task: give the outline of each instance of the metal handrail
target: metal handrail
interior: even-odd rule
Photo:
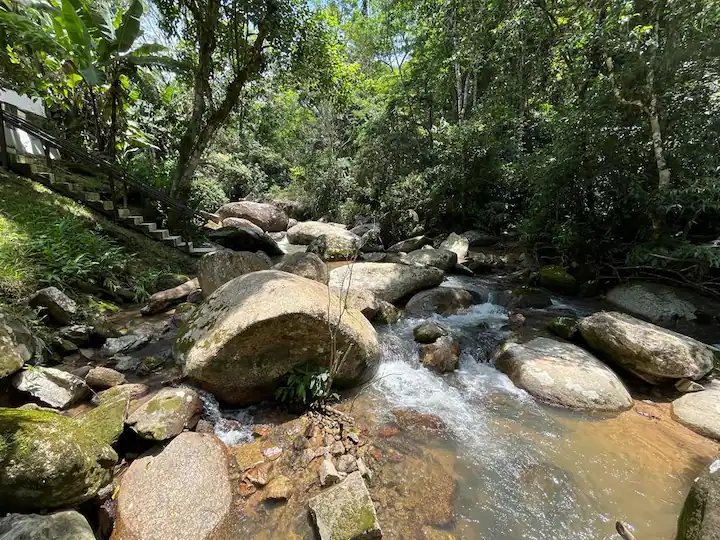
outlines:
[[[216,221],[216,217],[209,213],[192,209],[172,198],[164,191],[144,183],[134,178],[123,169],[102,158],[93,156],[58,138],[25,119],[3,109],[2,116],[7,123],[21,129],[41,141],[76,158],[80,161],[98,168],[102,172],[111,176],[113,181],[117,181],[150,197],[185,215],[205,221]],[[0,102],[0,107],[6,103]]]

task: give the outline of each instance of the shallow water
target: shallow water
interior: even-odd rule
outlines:
[[[507,336],[504,327],[508,317],[504,309],[491,303],[474,305],[467,313],[449,317],[435,317],[460,341],[462,352],[460,370],[441,376],[421,366],[411,329],[420,321],[407,320],[377,329],[384,359],[373,383],[345,398],[339,407],[370,427],[369,437],[377,458],[372,464],[375,475],[368,483],[386,539],[446,538],[494,540],[616,539],[615,520],[628,522],[639,540],[673,540],[682,503],[693,478],[717,456],[718,446],[672,421],[667,403],[636,402],[633,409],[614,417],[599,417],[546,406],[518,388],[492,365],[492,353]],[[297,493],[288,504],[262,507],[249,499],[240,533],[242,538],[313,538],[305,504],[309,493]],[[204,395],[207,416],[214,421],[216,432],[230,446],[250,441],[253,410],[221,411],[211,395]],[[436,416],[447,427],[442,433],[418,432],[397,424],[393,412],[401,408]],[[477,296],[494,299],[494,283],[460,278],[444,285],[472,287]],[[593,307],[557,301],[550,311],[571,309],[586,314]],[[293,472],[307,475],[311,484],[317,472]]]
[[[379,331],[383,352],[383,363],[375,382],[353,405],[354,412],[377,424],[389,421],[391,409],[404,408],[435,415],[447,425],[449,434],[428,444],[433,453],[456,455],[451,473],[457,482],[454,494],[455,522],[441,527],[458,538],[507,539],[595,539],[618,538],[614,531],[615,520],[628,521],[640,539],[673,539],[683,498],[693,478],[710,462],[718,447],[671,421],[667,406],[639,402],[634,409],[613,418],[593,417],[540,404],[493,367],[488,356],[502,336],[502,325],[506,319],[503,309],[488,303],[475,306],[469,313],[446,318],[436,317],[459,338],[463,349],[460,371],[440,377],[417,363],[417,347],[412,340],[412,328],[418,321],[406,321]],[[385,521],[390,537],[414,537],[396,530]],[[382,517],[392,519],[392,512],[379,511]]]

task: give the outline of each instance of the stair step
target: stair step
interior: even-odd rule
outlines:
[[[155,229],[157,230],[150,231],[151,236],[159,240],[164,240],[170,237],[170,233],[169,230],[165,229]]]
[[[114,204],[112,201],[108,201],[102,200],[104,201],[100,201],[102,208],[107,211],[112,211],[114,208]]]
[[[40,179],[40,180],[48,183],[53,184],[55,181],[55,176],[53,173],[49,172],[40,172],[35,175]]]
[[[90,202],[100,202],[101,198],[99,193],[91,192],[82,192],[81,195],[84,199],[85,201]]]
[[[217,249],[213,247],[202,247],[198,248],[190,248],[188,252],[192,255],[202,255],[215,252]]]
[[[67,192],[74,193],[77,191],[77,187],[75,184],[67,182],[60,182],[56,184],[56,186],[59,190],[62,190]]]
[[[130,215],[125,217],[122,219],[129,221],[134,225],[136,226],[140,226],[143,222],[144,221],[144,217],[142,216],[138,216]]]
[[[156,231],[157,229],[157,224],[153,222],[143,222],[138,225],[147,233],[152,233]]]
[[[117,212],[119,218],[126,218],[130,216],[130,209],[126,208],[119,208],[118,207]]]
[[[183,241],[182,236],[176,235],[172,235],[165,238],[163,240],[164,242],[173,246],[174,247],[179,247],[179,244],[185,244]]]

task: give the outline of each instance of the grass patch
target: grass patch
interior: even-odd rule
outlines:
[[[75,297],[78,290],[94,289],[106,291],[110,297],[116,292],[132,293],[136,301],[143,301],[151,292],[155,277],[163,272],[193,273],[194,261],[190,256],[118,225],[69,198],[59,195],[40,184],[4,171],[0,171],[0,302],[14,304],[40,287],[54,285]]]

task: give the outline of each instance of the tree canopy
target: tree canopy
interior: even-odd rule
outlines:
[[[0,10],[2,84],[40,97],[75,138],[113,155],[145,179],[210,212],[229,199],[303,199],[317,215],[352,223],[364,219],[387,220],[398,238],[417,226],[416,215],[427,231],[478,229],[517,233],[535,253],[567,263],[592,263],[599,273],[624,268],[651,268],[704,280],[720,263],[717,242],[720,225],[720,2],[685,0],[519,0],[495,2],[476,0],[392,0],[334,1],[311,5],[293,0],[160,0],[145,5],[138,0],[17,2],[2,0]],[[149,42],[142,31],[149,26],[164,34],[166,47]]]

